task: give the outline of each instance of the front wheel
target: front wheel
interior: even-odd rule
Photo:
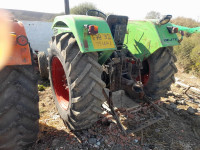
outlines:
[[[101,106],[104,101],[104,98],[102,94],[102,90],[105,86],[105,83],[101,79],[102,67],[97,63],[98,55],[96,52],[92,53],[81,53],[75,39],[69,32],[64,34],[60,34],[52,38],[52,42],[50,47],[49,56],[49,71],[51,87],[53,92],[54,100],[58,111],[65,124],[72,130],[78,130],[85,129],[91,126],[95,122],[99,119],[99,116],[102,112]]]

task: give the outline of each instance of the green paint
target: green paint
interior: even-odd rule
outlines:
[[[134,21],[130,20],[127,27],[127,33],[125,37],[124,43],[127,47],[130,52],[138,58],[142,60],[148,57],[157,50],[162,47],[165,47],[179,45],[178,38],[176,34],[170,34],[167,29],[167,26],[172,26],[172,24],[168,23],[164,25],[160,25],[156,24],[156,20]],[[116,50],[116,47],[114,48],[95,49],[92,42],[90,35],[88,35],[87,30],[83,25],[97,25],[99,28],[99,33],[107,33],[111,34],[110,28],[105,20],[101,18],[97,17],[88,16],[80,15],[66,15],[62,16],[59,16],[55,18],[53,25],[54,34],[56,35],[65,32],[72,32],[75,37],[80,48],[80,51],[84,53],[89,52],[100,52],[99,63],[102,64],[108,59],[114,50]]]
[[[172,25],[172,26],[177,27],[178,27],[179,32],[180,31],[184,31],[191,34],[196,33],[200,33],[200,27],[191,28],[177,25],[173,24]]]
[[[98,49],[94,49],[91,39],[90,35],[87,34],[87,30],[85,29],[84,25],[97,25],[98,27],[98,33],[110,33],[111,35],[110,29],[106,21],[102,18],[89,16],[79,15],[65,15],[63,16],[59,16],[54,19],[53,26],[54,34],[56,35],[65,32],[72,32],[76,39],[79,46],[80,50],[82,53],[91,52],[102,51],[115,50],[116,48],[117,47],[113,48]],[[113,41],[113,38],[112,39]]]
[[[160,48],[163,47],[178,45],[179,45],[178,40],[178,38],[176,34],[170,34],[167,29],[167,26],[169,26],[172,24],[168,23],[164,25],[157,25],[155,21],[145,20],[147,21],[133,21],[129,20],[127,30],[128,32],[125,37],[124,44],[126,44],[128,48],[129,51],[138,58],[139,58],[142,60],[148,57],[154,52]]]
[[[98,60],[99,64],[101,64],[101,65],[105,63],[110,57],[111,55],[114,51],[110,50],[112,51],[105,51],[101,53],[100,52],[100,56]]]

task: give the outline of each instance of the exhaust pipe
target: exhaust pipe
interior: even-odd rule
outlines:
[[[69,1],[70,0],[64,0],[65,6],[65,13],[66,15],[70,14]]]

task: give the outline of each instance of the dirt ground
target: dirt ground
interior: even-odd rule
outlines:
[[[89,129],[74,133],[69,131],[62,121],[58,114],[54,104],[51,90],[48,82],[40,81],[39,85],[42,84],[46,87],[44,91],[39,91],[40,100],[39,104],[40,112],[40,133],[37,142],[29,150],[74,150],[78,149],[89,150],[97,149],[104,150],[148,150],[152,149],[157,150],[200,150],[200,94],[195,94],[189,91],[185,94],[185,89],[176,84],[172,85],[171,89],[165,97],[161,98],[161,107],[168,113],[169,117],[154,124],[138,132],[129,134],[125,136],[118,127],[112,116],[108,114],[104,114],[101,119]],[[193,76],[185,74],[180,71],[176,76],[182,82],[199,88],[200,80]],[[130,114],[122,114],[122,116],[129,115],[127,118],[131,118]]]

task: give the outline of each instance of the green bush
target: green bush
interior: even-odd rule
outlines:
[[[145,18],[146,19],[160,19],[161,15],[159,12],[153,11],[149,11],[151,12],[148,12]]]
[[[85,2],[86,3],[82,3],[72,8],[70,11],[71,14],[80,15],[86,15],[86,12],[89,10],[98,10],[100,11],[95,5],[91,3]],[[101,17],[106,19],[105,16],[100,13],[98,15],[98,12],[90,11],[88,15],[92,16],[96,16]],[[113,14],[114,13],[105,13],[106,16]]]
[[[44,91],[46,87],[43,85],[38,84],[38,91]]]

